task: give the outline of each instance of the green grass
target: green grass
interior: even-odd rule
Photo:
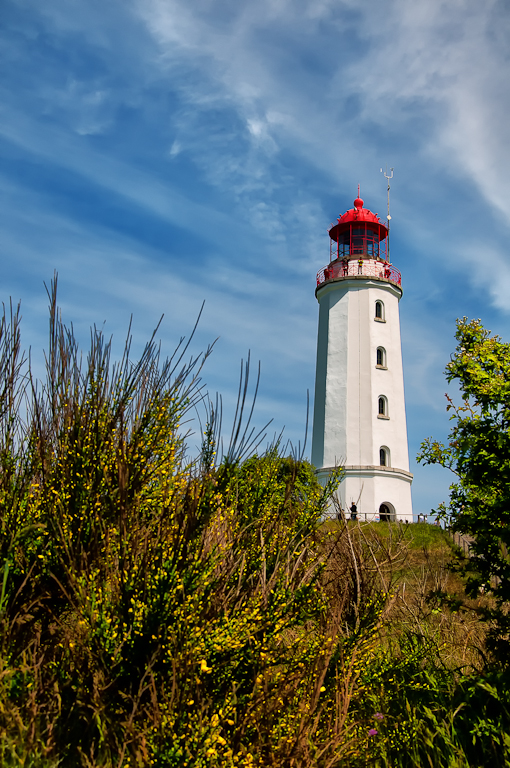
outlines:
[[[348,520],[347,524],[350,531],[355,531],[359,526],[365,533],[370,532],[382,540],[387,541],[402,538],[408,545],[411,550],[421,550],[426,547],[432,550],[442,550],[446,552],[451,550],[448,534],[441,527],[423,523],[404,524],[399,522],[389,523],[354,521]],[[331,519],[324,521],[321,525],[321,530],[326,531],[340,530],[343,526],[336,520]]]
[[[431,525],[426,523],[415,523],[404,526],[409,536],[410,546],[413,550],[425,547],[436,550],[449,550],[450,548],[448,535],[443,529],[438,526]],[[388,524],[391,526],[400,524]]]

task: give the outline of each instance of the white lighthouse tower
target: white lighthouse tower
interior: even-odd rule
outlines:
[[[354,503],[358,519],[403,520],[412,522],[411,475],[409,468],[399,316],[399,301],[402,296],[401,273],[389,263],[388,244],[388,229],[373,212],[363,207],[364,203],[358,196],[352,209],[348,210],[329,231],[330,243],[330,263],[318,273],[316,295],[319,305],[319,320],[312,447],[312,460],[321,482],[325,482],[334,466],[344,466],[345,474],[338,491],[341,506],[348,513]]]

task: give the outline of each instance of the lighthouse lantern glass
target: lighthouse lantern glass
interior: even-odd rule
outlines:
[[[332,257],[341,258],[348,258],[354,256],[364,256],[370,258],[379,259],[380,255],[379,233],[377,229],[365,224],[358,223],[339,233],[337,242],[331,241],[332,248],[336,245],[337,254],[331,253]]]

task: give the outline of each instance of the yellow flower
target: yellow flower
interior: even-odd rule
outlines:
[[[202,659],[200,663],[200,671],[208,674],[212,672],[212,668],[209,668],[205,659]]]

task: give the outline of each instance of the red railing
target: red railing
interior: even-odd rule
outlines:
[[[385,280],[401,286],[401,275],[400,271],[388,263],[372,260],[350,260],[337,262],[323,268],[317,274],[317,286],[321,285],[325,282],[355,276],[362,276],[373,277]]]

